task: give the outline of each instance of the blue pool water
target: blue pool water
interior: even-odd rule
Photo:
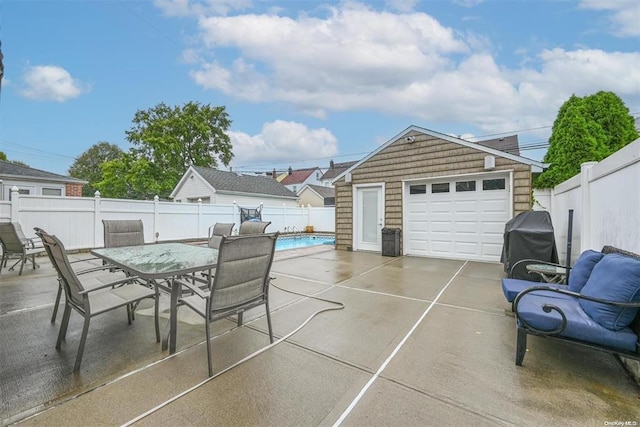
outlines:
[[[276,242],[276,251],[320,245],[331,245],[335,244],[335,239],[333,236],[311,235],[302,235],[298,236],[279,236]]]

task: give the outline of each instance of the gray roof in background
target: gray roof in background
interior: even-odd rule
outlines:
[[[5,176],[15,178],[20,178],[33,180],[50,181],[69,183],[87,184],[87,181],[36,169],[29,167],[5,161],[0,160],[0,176]]]
[[[357,161],[349,161],[351,162],[334,163],[333,167],[328,169],[323,175],[321,179],[324,180],[330,180],[336,177],[349,168],[357,163]]]
[[[321,196],[324,198],[331,197],[335,197],[335,189],[332,187],[321,186],[309,184],[306,185],[316,192]]]
[[[296,194],[274,179],[263,176],[240,175],[234,172],[222,171],[215,169],[193,166],[194,169],[213,187],[218,191],[244,193],[258,194],[282,197],[297,198]]]
[[[480,141],[477,141],[477,145],[478,144],[491,148],[519,156],[520,155],[519,144],[517,135],[512,135],[498,138]]]

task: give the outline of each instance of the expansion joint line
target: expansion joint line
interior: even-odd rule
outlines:
[[[467,264],[468,262],[466,261],[456,272],[446,284],[416,322],[375,373],[365,385],[354,399],[349,405],[338,419],[333,425],[333,427],[337,427],[341,425],[370,387],[381,374],[387,366],[396,355],[408,339],[421,323],[426,316],[437,303],[439,299],[448,287],[455,279]]]
[[[317,315],[324,312],[336,310],[341,310],[345,307],[343,303],[284,289],[272,284],[271,285],[283,291],[322,301],[336,305],[335,307],[330,307],[319,310],[313,313],[301,324],[295,329],[286,335],[244,358],[212,376],[208,378],[152,408],[146,412],[123,424],[122,427],[127,427],[137,422],[192,392],[206,384],[212,380],[222,375],[238,366],[263,353],[288,339],[303,328]]]

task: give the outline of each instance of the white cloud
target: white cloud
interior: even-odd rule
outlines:
[[[484,1],[482,0],[453,0],[453,3],[460,6],[467,8],[471,8],[476,6],[482,3]]]
[[[21,93],[25,98],[41,101],[52,101],[63,102],[78,97],[82,94],[90,90],[90,87],[73,78],[68,71],[61,67],[52,65],[47,65],[43,66],[29,66],[24,73],[22,77],[23,86]]]
[[[515,69],[500,66],[491,52],[491,41],[481,35],[461,33],[443,25],[425,13],[415,12],[398,14],[375,10],[361,3],[345,2],[337,6],[324,8],[322,16],[301,15],[292,17],[269,14],[240,14],[233,16],[200,16],[198,20],[201,42],[200,58],[212,57],[216,60],[201,61],[190,75],[197,84],[235,98],[255,103],[283,102],[292,105],[298,112],[321,118],[334,111],[374,111],[417,118],[426,122],[467,123],[489,133],[544,126],[552,122],[560,105],[572,94],[585,95],[602,90],[615,92],[633,108],[640,104],[640,53],[607,52],[595,49],[529,51],[528,60]],[[237,57],[229,60],[221,53],[237,52]],[[591,7],[597,6],[595,0],[589,0]]]
[[[180,17],[189,16],[202,16],[206,14],[212,14],[224,16],[233,11],[238,10],[243,10],[251,7],[253,3],[249,0],[207,0],[200,2],[185,0],[154,0],[155,6],[163,10],[167,16],[176,16]]]
[[[635,37],[640,36],[640,3],[636,0],[582,0],[580,4],[580,8],[608,11],[610,12],[611,29],[613,33],[621,37]]]
[[[295,161],[302,159],[322,158],[333,156],[338,153],[337,140],[331,132],[324,128],[316,129],[309,129],[306,125],[294,122],[278,120],[273,122],[265,123],[260,133],[256,135],[250,135],[240,132],[228,132],[232,142],[234,155],[232,164],[237,167],[265,164],[272,162]]]

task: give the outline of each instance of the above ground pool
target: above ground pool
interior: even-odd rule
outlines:
[[[280,235],[276,242],[276,251],[298,248],[301,248],[319,245],[335,245],[335,237],[326,235],[300,234],[302,235]]]

